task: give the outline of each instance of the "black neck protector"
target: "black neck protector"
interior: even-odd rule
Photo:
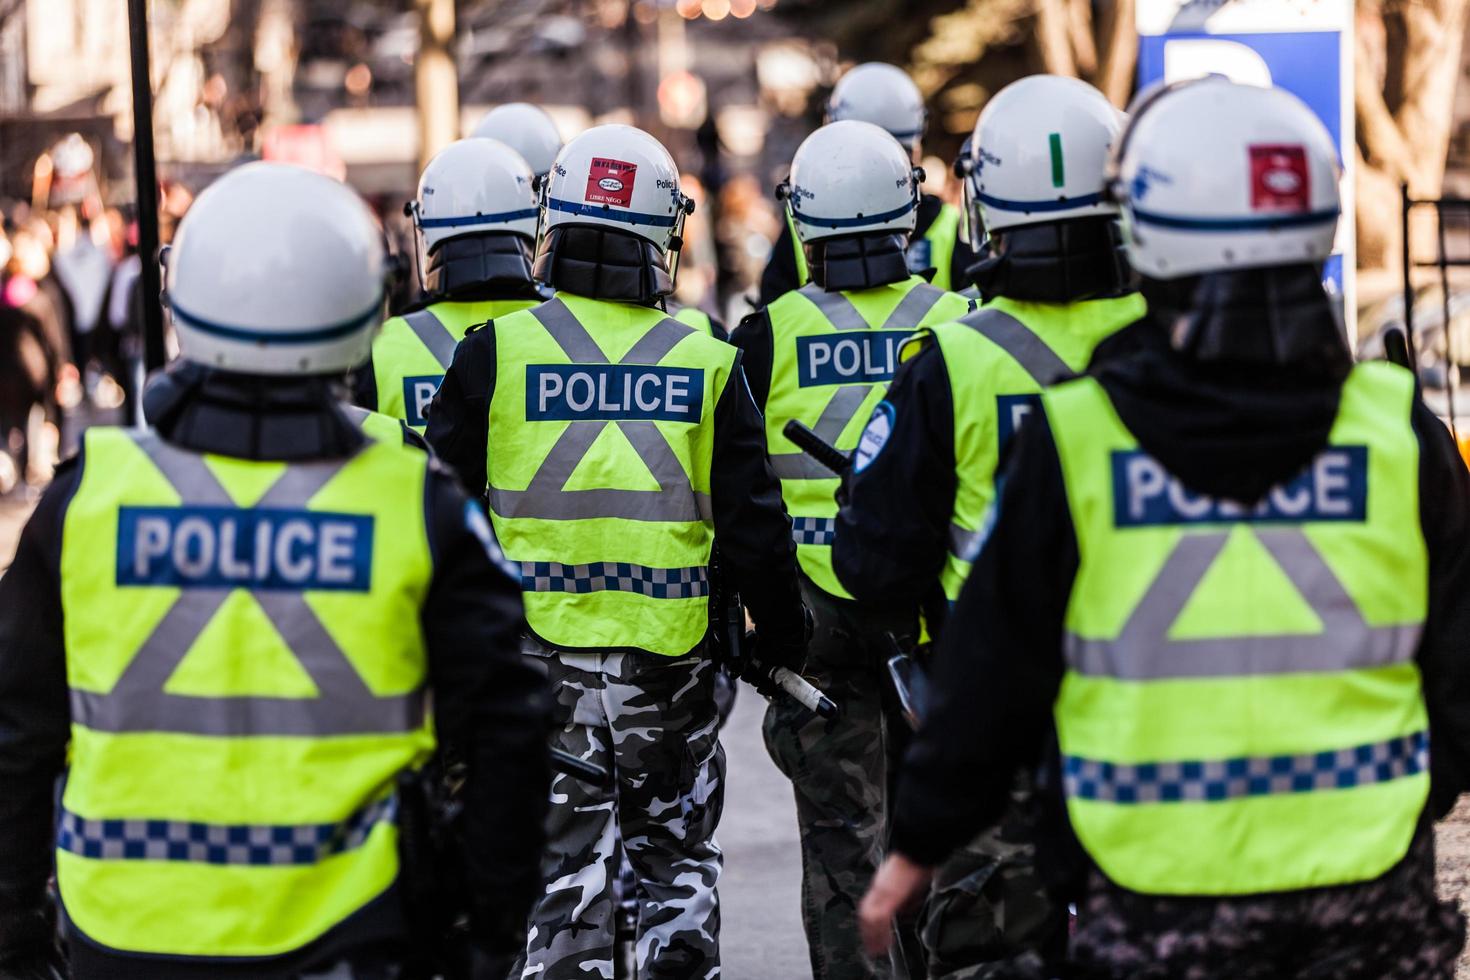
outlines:
[[[986,301],[999,296],[1020,301],[1060,304],[1120,296],[1131,291],[1131,278],[1115,219],[1096,216],[1007,229],[1000,233],[998,249],[987,243],[977,262],[966,271]]]
[[[803,246],[813,282],[827,291],[867,289],[907,280],[911,276],[906,257],[907,237],[901,233],[878,232],[820,240]]]
[[[1322,268],[1315,263],[1215,273],[1169,281],[1144,279],[1142,289],[1153,318],[1166,327],[1172,347],[1182,355],[1201,363],[1246,367],[1291,368],[1305,377],[1344,378],[1352,367],[1352,357],[1337,316],[1322,286]]]
[[[424,272],[425,291],[431,301],[467,301],[535,295],[535,284],[532,275],[532,243],[522,235],[505,232],[461,235],[439,243],[428,255],[428,265]]]
[[[591,298],[648,305],[673,291],[673,283],[663,254],[651,243],[637,236],[598,225],[563,225],[551,229],[544,238],[535,262],[534,277],[552,288]]]
[[[340,380],[327,376],[262,376],[229,372],[178,359],[149,381],[144,393],[144,416],[167,442],[185,449],[245,459],[293,461],[345,457],[358,449],[366,438],[340,408],[344,390]]]

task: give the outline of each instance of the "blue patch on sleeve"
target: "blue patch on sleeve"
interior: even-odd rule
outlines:
[[[866,469],[880,454],[890,439],[896,419],[896,409],[891,403],[885,400],[876,407],[861,436],[853,458],[853,473],[859,473]]]

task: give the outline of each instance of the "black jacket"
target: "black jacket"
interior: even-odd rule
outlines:
[[[780,231],[760,280],[758,298],[758,306],[766,306],[785,293],[802,285],[798,280],[796,260],[790,222],[782,220]],[[975,259],[967,241],[957,234],[950,264],[951,288],[957,292],[968,280],[966,271]],[[923,195],[917,210],[916,226],[912,236],[914,240],[921,238],[940,213],[944,202],[936,195]]]
[[[467,879],[473,884],[473,930],[482,946],[504,949],[514,944],[541,881],[539,858],[550,775],[545,744],[549,726],[549,700],[544,677],[518,654],[522,614],[519,585],[495,565],[465,519],[466,495],[441,465],[431,462],[423,502],[435,573],[421,615],[438,738],[465,758],[471,774],[464,793]],[[21,535],[15,561],[0,582],[0,956],[34,939],[34,910],[43,905],[54,845],[54,794],[65,765],[70,721],[60,585],[61,543],[66,513],[87,464],[81,454],[62,464]],[[152,387],[147,403],[149,418],[166,441],[183,448],[259,460],[304,460],[339,457],[355,451],[365,438],[337,406],[328,384],[224,376],[179,364]],[[273,980],[334,961],[352,950],[402,939],[403,915],[397,891],[392,890],[297,954],[237,965],[139,958],[108,953],[71,931],[74,975],[180,980],[227,977]]]
[[[1003,813],[1014,770],[1044,760],[1043,771],[1057,772],[1051,713],[1063,672],[1063,620],[1078,565],[1078,549],[1053,436],[1042,414],[1034,412],[1014,441],[1004,464],[994,523],[952,613],[936,657],[931,713],[907,757],[895,806],[893,847],[923,864],[936,864]],[[1160,345],[1147,345],[1139,354],[1106,364],[1096,375],[1140,445],[1195,492],[1251,501],[1300,470],[1325,444],[1341,386],[1336,380],[1303,381],[1299,372],[1255,370],[1236,373],[1204,371]],[[1419,402],[1411,420],[1420,445],[1420,512],[1429,558],[1430,611],[1417,657],[1423,677],[1433,743],[1430,815],[1441,816],[1470,781],[1470,674],[1463,667],[1470,647],[1470,487],[1470,476],[1443,424]],[[1071,851],[1070,828],[1061,818],[1038,852]]]
[[[770,650],[795,651],[805,646],[805,623],[796,576],[795,548],[777,481],[767,462],[763,425],[737,357],[733,373],[714,410],[714,446],[711,477],[713,518],[722,565],[733,581]],[[495,389],[497,365],[495,322],[474,328],[458,346],[451,365],[431,406],[427,436],[430,445],[472,491],[482,494],[488,485],[489,405]]]

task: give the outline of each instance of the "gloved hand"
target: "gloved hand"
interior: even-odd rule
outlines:
[[[805,668],[806,652],[814,631],[814,620],[810,611],[803,604],[801,608],[802,624],[798,633],[784,633],[773,636],[763,634],[758,637],[747,635],[747,644],[754,648],[754,658],[766,672],[777,667],[784,667],[799,675]]]

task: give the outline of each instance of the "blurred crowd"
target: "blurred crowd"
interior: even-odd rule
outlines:
[[[67,433],[65,419],[76,410],[117,411],[137,387],[141,364],[141,304],[137,222],[131,209],[102,206],[99,197],[89,195],[79,201],[39,207],[33,202],[0,202],[0,411],[0,494],[44,482]]]
[[[141,270],[137,217],[133,205],[110,206],[80,137],[68,137],[36,162],[31,200],[0,200],[0,494],[34,494],[86,422],[118,418],[135,404],[143,373]],[[697,209],[687,224],[678,277],[677,301],[733,323],[750,308],[748,300],[781,227],[770,192],[752,174],[726,175],[706,167],[701,175],[685,174],[684,181]],[[402,257],[406,273],[388,302],[395,313],[416,302],[419,277],[410,273],[417,253],[413,230],[402,209],[410,189],[400,197],[380,194],[370,199],[394,254]],[[160,198],[161,242],[165,244],[200,188],[165,181]]]

